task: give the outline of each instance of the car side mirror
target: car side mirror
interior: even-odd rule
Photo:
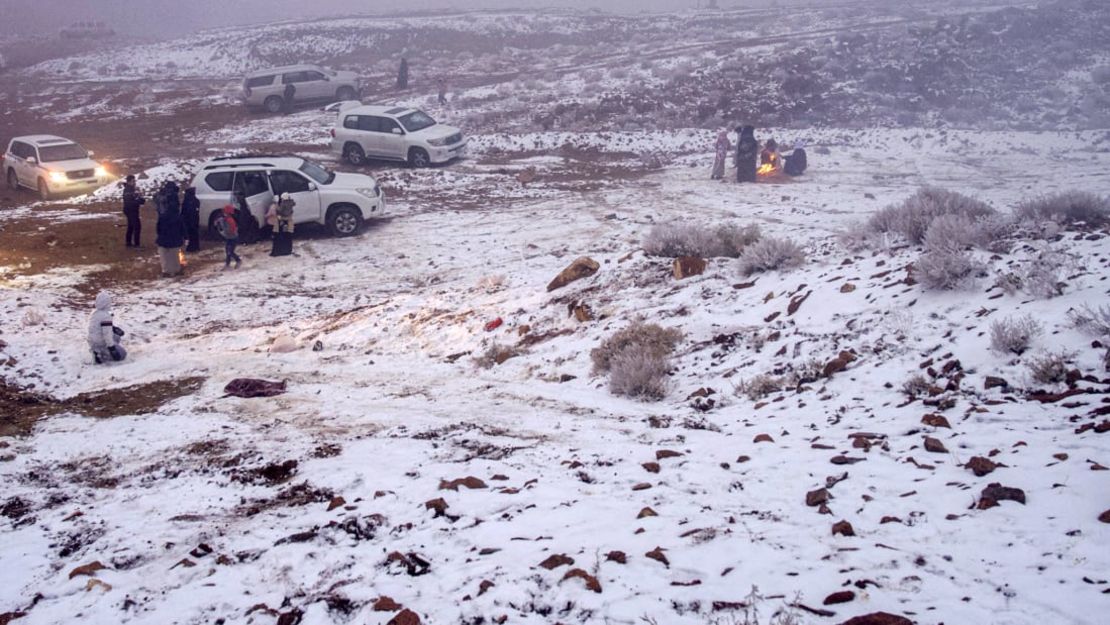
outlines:
[[[318,188],[316,184],[311,182],[308,185],[308,189],[311,191],[316,191]]]
[[[88,151],[87,154],[88,158],[90,158],[94,157],[95,153],[92,151]]]
[[[34,165],[38,164],[38,162],[37,158],[32,156],[27,158],[26,161],[29,164]]]
[[[403,135],[403,131],[399,128],[393,128],[391,132],[396,135]]]

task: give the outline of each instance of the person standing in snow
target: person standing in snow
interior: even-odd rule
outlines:
[[[258,221],[251,212],[245,191],[241,189],[235,192],[237,208],[235,216],[237,226],[238,237],[238,241],[247,244],[252,244],[257,241],[260,228]]]
[[[192,186],[188,186],[185,191],[182,203],[181,214],[185,229],[185,237],[188,243],[185,252],[195,252],[200,251],[200,214],[199,216],[200,202],[196,195],[196,189]]]
[[[293,110],[294,100],[296,91],[296,87],[292,82],[285,85],[283,93],[283,113],[286,115],[292,114]]]
[[[126,240],[126,247],[140,247],[141,224],[140,209],[145,201],[137,187],[135,175],[128,175],[124,184],[122,200],[123,204],[123,213],[127,219]]]
[[[711,176],[712,180],[720,180],[724,177],[728,154],[731,149],[731,143],[728,137],[727,129],[719,132],[715,145],[716,154]]]
[[[437,80],[438,96],[438,103],[441,105],[445,105],[448,103],[447,94],[447,83],[446,79],[441,77]]]
[[[292,254],[293,217],[295,202],[287,191],[275,199],[267,214],[267,222],[273,229],[272,247],[270,256],[286,256]]]
[[[759,145],[754,135],[754,126],[747,125],[736,129],[739,136],[736,151],[737,182],[756,182],[756,162],[759,152]]]
[[[409,65],[407,59],[403,57],[401,60],[398,73],[397,84],[397,90],[403,90],[408,88],[409,80]]]
[[[127,353],[120,343],[120,339],[124,335],[124,331],[115,326],[112,311],[112,299],[110,293],[102,290],[95,299],[95,309],[89,319],[88,334],[88,344],[96,364],[121,361],[125,359]]]
[[[163,277],[172,277],[181,273],[180,251],[184,243],[185,233],[185,225],[182,219],[178,194],[179,188],[177,184],[168,180],[163,187],[161,195],[160,210],[156,227],[157,237],[156,242],[160,259]]]
[[[217,231],[225,241],[225,271],[229,268],[232,261],[234,260],[236,270],[241,264],[241,259],[236,253],[236,247],[239,241],[239,232],[236,217],[236,208],[229,204],[223,208],[222,214],[215,221],[215,226]]]

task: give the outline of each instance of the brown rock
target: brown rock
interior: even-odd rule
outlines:
[[[751,460],[750,456],[744,455],[740,455],[736,460],[737,463],[745,463]]]
[[[870,614],[854,617],[840,624],[841,625],[914,625],[913,621],[901,616],[883,612],[876,612]]]
[[[458,491],[460,486],[465,486],[469,489],[483,489],[487,488],[486,483],[477,477],[469,476],[468,477],[456,479],[451,481],[441,480],[439,487],[440,490],[447,490]]]
[[[832,535],[841,535],[847,537],[855,536],[854,528],[852,526],[847,520],[842,520],[832,525]]]
[[[1104,523],[1110,523],[1110,508],[1099,515],[1098,520]]]
[[[1007,381],[1001,377],[987,376],[985,379],[984,385],[985,389],[1001,388],[1005,389],[1010,387]]]
[[[655,462],[646,462],[641,465],[645,470],[651,473],[659,473],[661,469],[660,465]]]
[[[900,518],[893,516],[883,516],[880,521],[880,524],[893,523],[902,523],[902,520]]]
[[[328,506],[327,511],[331,511],[342,506],[346,505],[346,500],[341,496],[336,496],[330,501]]]
[[[940,427],[952,429],[948,421],[944,416],[936,414],[927,414],[922,417],[922,423],[929,426],[938,428]]]
[[[394,612],[402,609],[403,606],[394,601],[391,597],[386,596],[382,596],[373,602],[372,608],[374,611],[383,612]]]
[[[611,551],[606,555],[606,560],[616,562],[620,564],[627,564],[627,557],[625,553],[621,551]]]
[[[584,304],[577,304],[572,307],[571,312],[572,314],[579,323],[584,323],[594,319],[592,311],[588,305]]]
[[[573,282],[596,274],[600,267],[599,263],[588,257],[580,257],[574,261],[558,275],[555,279],[551,281],[547,287],[548,292],[562,288]]]
[[[828,378],[837,373],[844,371],[850,363],[856,361],[856,356],[850,352],[846,351],[841,351],[837,357],[827,363],[824,368],[822,373],[824,377]]]
[[[77,567],[70,572],[69,579],[73,579],[74,577],[83,575],[92,576],[98,571],[108,568],[99,561],[93,561],[93,562]]]
[[[856,286],[851,283],[846,283],[841,286],[840,291],[842,293],[850,293],[856,291]]]
[[[495,586],[494,582],[488,580],[484,580],[480,582],[479,586],[478,597],[486,593],[489,589]]]
[[[1067,453],[1056,453],[1058,454],[1053,454],[1053,458],[1060,461],[1064,461],[1068,460],[1069,456]]]
[[[925,437],[924,442],[925,450],[932,453],[946,453],[948,451],[941,441],[932,437]]]
[[[656,454],[656,459],[659,460],[670,458],[683,456],[684,454],[676,451],[663,449],[664,450],[657,450]]]
[[[772,444],[774,440],[769,434],[763,433],[756,436],[753,440],[754,443],[771,442]]]
[[[692,256],[683,256],[675,259],[673,263],[673,274],[675,279],[681,279],[703,274],[706,268],[706,261],[700,258]]]
[[[848,465],[858,463],[866,460],[866,458],[858,457],[851,457],[843,455],[837,455],[830,459],[830,462],[835,465]]]
[[[597,593],[601,593],[602,589],[598,580],[593,576],[581,569],[572,569],[566,573],[562,579],[565,580],[573,578],[579,578],[584,580],[587,589]]]
[[[977,507],[978,509],[982,510],[997,506],[1000,501],[1008,500],[1017,502],[1024,505],[1026,501],[1025,493],[1021,489],[1003,486],[999,483],[992,483],[983,489]]]
[[[855,600],[855,593],[849,590],[845,590],[832,593],[825,598],[822,605],[832,605],[846,603]]]
[[[552,570],[560,566],[574,564],[574,559],[564,554],[553,554],[540,563],[539,566],[548,570]]]
[[[417,614],[408,609],[407,608],[393,617],[386,625],[421,625],[421,620]]]
[[[831,498],[829,491],[824,488],[819,489],[808,492],[805,499],[807,506],[812,507],[821,505],[827,503]]]
[[[645,507],[638,513],[637,519],[642,519],[648,517],[656,517],[659,515],[650,507]]]
[[[436,499],[430,500],[425,503],[425,509],[431,510],[435,510],[434,519],[445,515],[446,511],[449,507],[446,501],[442,498],[438,498]]]
[[[633,486],[632,489],[634,491],[639,491],[646,490],[652,488],[652,484],[644,482],[646,483],[639,483]]]
[[[976,476],[981,477],[993,472],[998,466],[996,463],[982,456],[974,456],[963,467],[970,469]]]
[[[665,555],[663,549],[657,546],[656,548],[644,554],[647,557],[656,560],[662,563],[669,568],[669,561]]]

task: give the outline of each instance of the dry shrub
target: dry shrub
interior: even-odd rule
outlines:
[[[1100,337],[1110,338],[1110,306],[1099,306],[1096,310],[1088,304],[1076,309],[1068,310],[1068,317],[1074,327],[1084,332]]]
[[[1018,277],[1023,289],[1032,296],[1043,298],[1052,298],[1063,294],[1064,278],[1067,272],[1074,264],[1074,259],[1066,253],[1052,248],[1048,248],[1041,251],[1037,256],[1026,263]]]
[[[667,374],[671,366],[668,357],[660,354],[650,346],[642,344],[633,344],[620,351],[610,360],[609,391],[615,395],[648,401],[659,401],[667,395]]]
[[[805,250],[791,240],[768,237],[762,239],[746,248],[740,256],[740,272],[745,275],[775,270],[789,271],[802,265],[806,259]]]
[[[758,227],[754,225],[743,227],[728,224],[713,228],[705,225],[693,224],[670,223],[656,225],[650,230],[643,243],[643,249],[649,255],[673,258],[684,256],[695,256],[703,258],[724,257],[737,258],[744,249],[760,239],[761,233]]]
[[[923,240],[926,250],[965,250],[971,247],[992,251],[1006,251],[1009,246],[1007,240],[1013,231],[1013,223],[1009,218],[999,215],[988,215],[975,218],[963,213],[941,215],[934,219],[927,229]]]
[[[1069,369],[1069,363],[1074,355],[1063,351],[1057,352],[1047,352],[1031,358],[1027,364],[1027,368],[1031,379],[1038,384],[1060,384],[1066,381]]]
[[[504,346],[497,344],[493,344],[481,355],[474,359],[475,365],[481,368],[488,369],[501,364],[510,359],[520,355],[524,352],[513,346]]]
[[[1077,191],[1069,191],[1054,195],[1028,200],[1015,207],[1014,216],[1018,221],[1035,223],[1049,221],[1064,225],[1097,227],[1110,222],[1110,200],[1092,193]]]
[[[740,380],[735,387],[736,394],[747,396],[751,401],[757,401],[771,394],[784,390],[783,381],[780,377],[767,374],[760,374],[748,379]]]
[[[915,398],[923,396],[927,394],[933,385],[921,374],[915,374],[908,379],[902,386],[901,391],[911,398]]]
[[[1028,314],[994,321],[991,325],[990,330],[991,346],[994,350],[1004,353],[1011,353],[1019,355],[1028,350],[1034,340],[1043,333],[1042,324]]]
[[[667,357],[672,353],[682,337],[682,333],[675,329],[662,327],[656,324],[647,324],[638,320],[607,338],[598,348],[592,349],[591,354],[595,373],[605,373],[611,370],[612,362],[616,355],[631,346],[636,345],[644,346],[661,357]]]
[[[899,234],[912,244],[922,243],[929,228],[935,219],[944,215],[962,215],[973,221],[994,215],[996,211],[983,202],[961,194],[943,189],[927,187],[922,189],[900,204],[888,206],[875,213],[867,222],[867,227],[874,232]]]
[[[970,287],[975,278],[983,274],[985,267],[966,252],[957,250],[942,249],[927,251],[919,256],[914,265],[914,275],[918,282],[927,290],[952,290]]]

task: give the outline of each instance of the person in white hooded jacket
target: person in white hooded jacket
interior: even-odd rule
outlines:
[[[88,331],[88,343],[97,364],[125,360],[127,352],[120,344],[120,339],[125,332],[115,326],[112,313],[112,299],[110,293],[102,290],[97,296],[95,302],[95,309],[90,317]]]

